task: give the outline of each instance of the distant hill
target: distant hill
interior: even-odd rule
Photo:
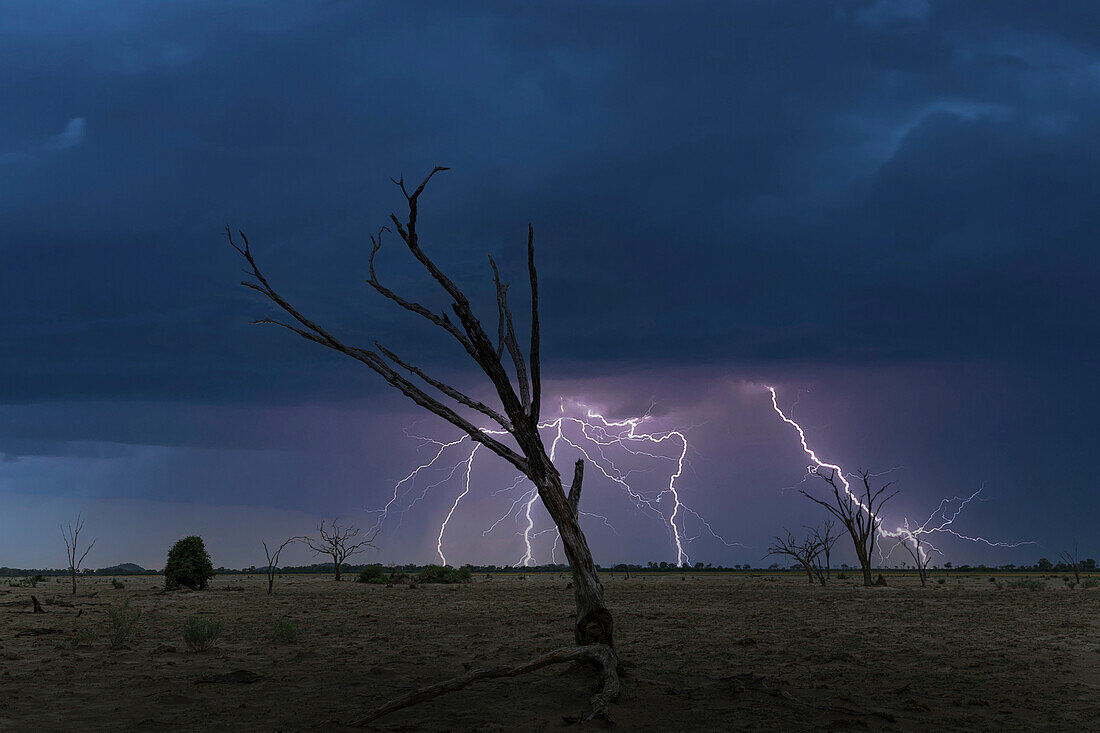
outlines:
[[[118,565],[105,568],[101,568],[94,571],[96,575],[115,575],[138,574],[146,574],[155,573],[156,571],[147,570],[137,564],[131,563],[122,563]]]

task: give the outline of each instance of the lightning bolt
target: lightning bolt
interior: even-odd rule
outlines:
[[[928,551],[944,554],[926,539],[930,535],[938,533],[948,534],[960,539],[999,548],[1013,548],[1028,544],[1034,544],[1034,541],[1002,542],[989,540],[983,537],[964,534],[955,530],[951,526],[970,502],[978,498],[984,486],[965,498],[956,496],[942,499],[938,506],[924,523],[912,527],[908,518],[904,516],[902,524],[893,531],[883,528],[881,517],[871,515],[869,508],[852,492],[847,476],[839,465],[822,461],[808,443],[804,429],[778,406],[776,388],[765,386],[770,394],[772,407],[781,420],[795,429],[804,452],[811,462],[806,475],[811,475],[823,468],[831,469],[840,480],[846,494],[874,522],[875,530],[881,538],[898,540],[886,555],[879,549],[880,559],[885,560],[903,543],[909,543],[919,562],[927,564],[929,558]]]
[[[681,484],[690,442],[683,430],[650,431],[642,427],[652,419],[649,413],[613,421],[578,401],[570,401],[571,410],[566,413],[566,400],[561,397],[559,415],[538,425],[550,441],[549,458],[554,461],[563,445],[572,448],[624,494],[639,512],[658,520],[667,530],[676,565],[682,566],[690,561],[687,546],[705,534],[728,547],[741,546],[723,538],[705,518],[684,503]],[[427,486],[403,509],[402,513],[419,501],[431,490],[457,474],[463,476],[464,484],[439,527],[436,550],[445,565],[444,536],[463,499],[470,493],[474,459],[479,446],[465,436],[449,442],[426,438],[419,439],[438,448],[431,458],[418,466],[396,484],[389,500],[378,512],[375,529],[379,528],[394,506],[411,492],[417,478],[424,472],[438,469],[448,451],[463,450],[463,459],[449,467],[450,472],[441,480]],[[481,533],[486,536],[511,517],[523,525],[518,533],[522,538],[523,552],[514,565],[527,567],[535,562],[534,539],[552,530],[555,537],[549,553],[554,562],[559,538],[556,527],[536,531],[537,489],[522,476],[517,476],[511,485],[494,491],[491,496],[522,490],[499,517]],[[610,453],[621,450],[632,463],[645,462],[653,465],[643,469],[622,467]],[[652,476],[662,462],[670,464],[667,482],[651,486]],[[618,534],[611,520],[603,515],[582,511],[582,516],[600,520],[604,527]],[[689,537],[688,520],[699,529]],[[484,429],[487,434],[502,435],[505,431]]]

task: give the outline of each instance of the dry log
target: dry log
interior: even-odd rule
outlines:
[[[611,647],[603,644],[595,644],[573,647],[564,647],[540,656],[524,664],[471,670],[460,676],[418,689],[381,706],[371,713],[353,720],[348,725],[361,727],[395,711],[438,697],[449,692],[460,690],[479,680],[522,675],[550,665],[574,661],[586,661],[594,663],[599,669],[602,683],[600,691],[591,699],[589,711],[575,719],[582,722],[598,718],[610,722],[607,705],[618,698],[620,689],[617,658]]]

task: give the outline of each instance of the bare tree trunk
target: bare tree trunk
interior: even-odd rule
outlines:
[[[558,529],[572,572],[577,615],[575,627],[575,639],[578,645],[603,644],[613,647],[613,618],[604,601],[603,589],[586,539],[579,526],[575,501],[579,501],[582,469],[578,469],[568,498],[562,487],[560,476],[555,469],[544,474],[544,479],[538,485],[539,496]]]
[[[334,564],[335,570],[335,575],[334,579],[336,583],[341,581],[341,564],[338,559],[337,555],[333,555]]]
[[[76,595],[77,591],[77,581],[75,568],[71,570],[72,594]]]
[[[872,575],[871,563],[869,557],[861,549],[857,544],[857,557],[861,565],[865,587],[873,587],[874,583]]]

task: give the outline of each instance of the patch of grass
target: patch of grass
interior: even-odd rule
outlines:
[[[293,644],[298,642],[298,628],[296,622],[286,618],[277,620],[273,632],[273,638],[276,643],[283,644]]]
[[[207,619],[194,614],[187,617],[183,629],[183,639],[189,650],[193,652],[201,652],[211,648],[219,637],[222,630],[222,623],[216,619]]]
[[[417,574],[416,579],[417,583],[439,583],[444,584],[469,583],[472,579],[471,571],[467,568],[456,569],[448,565],[428,565],[421,572]]]
[[[108,608],[108,616],[110,624],[110,648],[117,648],[121,646],[132,636],[137,622],[141,615],[141,610],[130,608],[130,599],[125,599],[121,606]]]
[[[125,583],[115,578],[111,578],[110,582],[112,587],[117,590],[124,589],[125,587]]]
[[[1014,589],[1037,590],[1043,590],[1046,586],[1042,581],[1029,578],[1022,578],[1007,583],[1006,587]]]
[[[84,628],[74,629],[72,636],[68,639],[68,646],[72,649],[91,646],[98,637],[94,630],[85,626]]]
[[[940,585],[944,585],[946,582],[946,578],[939,578],[935,581]]]

